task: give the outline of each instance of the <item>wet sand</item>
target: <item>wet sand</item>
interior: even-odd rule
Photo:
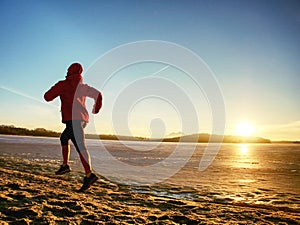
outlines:
[[[76,170],[67,175],[57,176],[53,174],[59,166],[59,162],[41,161],[35,161],[17,156],[17,157],[6,154],[0,154],[0,224],[300,224],[300,210],[281,207],[269,208],[238,203],[233,205],[221,202],[210,202],[179,199],[159,196],[154,194],[136,192],[136,188],[130,186],[114,184],[103,178],[98,181],[85,194],[76,192],[81,185],[83,174],[80,170]],[[145,192],[151,190],[152,186],[138,187]],[[160,189],[170,188],[161,184]]]

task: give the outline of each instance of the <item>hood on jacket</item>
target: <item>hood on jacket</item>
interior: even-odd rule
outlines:
[[[80,76],[83,71],[83,68],[81,64],[77,63],[74,63],[70,65],[67,72],[67,76],[75,75],[79,74]]]
[[[74,63],[70,65],[68,69],[66,79],[69,83],[73,87],[77,86],[79,83],[82,83],[83,77],[82,79],[81,73],[83,72],[83,68],[81,64],[77,63]]]

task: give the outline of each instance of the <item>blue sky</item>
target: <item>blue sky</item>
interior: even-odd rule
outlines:
[[[60,114],[58,109],[49,103],[43,104],[43,94],[54,83],[64,78],[66,69],[72,62],[79,61],[86,69],[100,56],[115,47],[131,42],[145,40],[161,40],[175,43],[184,46],[199,55],[213,71],[223,92],[226,110],[226,133],[231,134],[238,123],[244,121],[251,123],[256,127],[256,135],[267,137],[273,139],[300,139],[300,106],[299,102],[300,92],[300,63],[300,1],[294,1],[177,1],[13,1],[0,0],[0,18],[1,34],[0,38],[1,58],[1,80],[0,99],[2,103],[0,124],[11,124],[30,128],[43,127],[55,130],[62,130],[64,125],[60,123]],[[136,116],[131,125],[135,135],[150,135],[148,122],[153,118],[140,106],[135,110]],[[96,117],[101,125],[96,130],[101,133],[112,133],[111,124],[108,116],[111,112],[110,99],[102,89],[105,100],[102,114]],[[180,132],[180,126],[171,126],[172,120],[166,123],[166,133]],[[110,93],[118,86],[118,79],[110,87]],[[209,132],[209,121],[200,130]],[[207,114],[205,109],[198,108],[198,113]],[[60,105],[57,100],[53,105]],[[173,124],[179,124],[178,119]],[[164,71],[166,77],[168,71]],[[156,64],[155,69],[160,67]]]

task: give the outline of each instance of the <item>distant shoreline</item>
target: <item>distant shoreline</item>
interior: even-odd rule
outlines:
[[[201,143],[206,143],[210,142],[217,143],[251,143],[283,143],[300,144],[300,141],[288,141],[284,140],[280,141],[272,141],[269,139],[258,137],[250,137],[227,135],[212,135],[205,133],[198,134],[188,135],[170,138],[158,139],[152,139],[141,137],[121,136],[106,134],[99,134],[101,135],[93,134],[87,134],[85,135],[87,139],[92,139],[113,140],[140,141],[152,141],[173,142]],[[30,129],[32,130],[26,128],[16,127],[12,125],[0,125],[0,134],[5,135],[29,136],[40,137],[60,137],[61,133],[49,130],[42,128]]]

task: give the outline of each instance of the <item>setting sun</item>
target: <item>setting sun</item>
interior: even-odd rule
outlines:
[[[255,127],[252,125],[246,122],[241,122],[243,123],[239,123],[236,127],[235,131],[237,135],[244,136],[248,136],[252,135],[255,130]]]

